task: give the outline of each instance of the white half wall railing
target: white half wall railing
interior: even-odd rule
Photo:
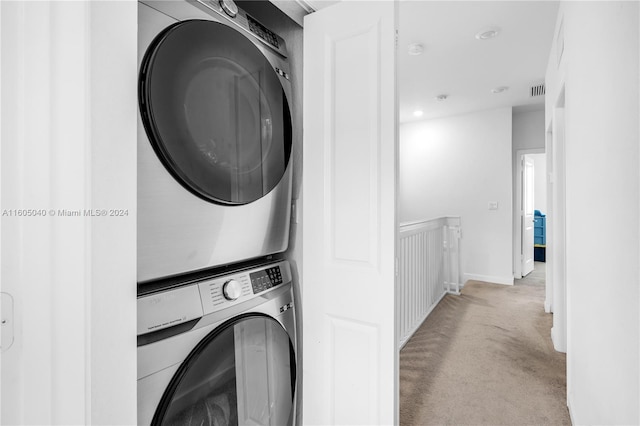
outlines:
[[[448,293],[460,294],[460,253],[461,223],[459,217],[443,217],[432,220],[406,223],[401,224],[399,234],[400,243],[399,266],[399,313],[400,317],[398,349],[402,348],[444,296]]]

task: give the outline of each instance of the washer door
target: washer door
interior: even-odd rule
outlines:
[[[266,195],[278,184],[285,172],[291,152],[291,121],[288,103],[277,73],[259,49],[249,40],[237,31],[223,24],[211,21],[193,20],[178,23],[168,28],[153,41],[143,59],[139,81],[140,112],[149,139],[156,153],[169,172],[187,189],[204,200],[225,204],[244,204],[252,202]]]
[[[296,374],[294,348],[286,332],[276,320],[265,316],[251,315],[234,319],[210,333],[190,354],[173,377],[162,398],[153,420],[152,425],[292,425],[293,415]]]

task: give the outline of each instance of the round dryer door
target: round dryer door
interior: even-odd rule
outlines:
[[[143,123],[153,148],[164,165],[177,181],[194,194],[207,201],[233,205],[250,203],[266,195],[278,184],[285,172],[290,156],[292,143],[290,109],[278,74],[256,45],[239,32],[223,24],[205,20],[190,20],[173,25],[158,36],[148,49],[143,60],[139,82],[140,109]]]
[[[162,398],[153,420],[153,425],[232,425],[245,424],[268,425],[292,425],[294,415],[294,399],[296,374],[294,349],[287,333],[277,321],[269,317],[254,315],[233,320],[210,333],[191,353],[176,372]]]

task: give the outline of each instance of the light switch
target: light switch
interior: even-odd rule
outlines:
[[[498,208],[498,202],[496,201],[490,201],[488,204],[488,209],[491,210],[497,210]]]

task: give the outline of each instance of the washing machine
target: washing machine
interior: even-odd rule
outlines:
[[[281,426],[294,424],[297,409],[296,322],[290,267],[287,261],[279,261],[221,276],[217,276],[138,296],[138,425],[268,425]]]
[[[139,71],[138,184],[138,283],[260,258],[285,251],[288,245],[291,197],[291,167],[292,131],[290,103],[291,95],[290,73],[285,40],[228,0],[168,1],[139,1]]]

